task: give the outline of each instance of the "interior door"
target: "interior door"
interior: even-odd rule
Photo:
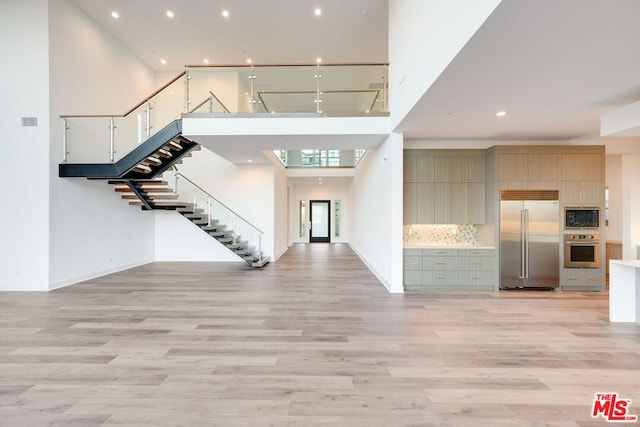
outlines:
[[[311,224],[310,231],[310,242],[319,242],[330,243],[330,201],[326,200],[312,200],[310,203],[310,220]]]

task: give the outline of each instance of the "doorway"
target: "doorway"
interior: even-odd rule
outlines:
[[[310,243],[318,242],[329,243],[330,241],[330,200],[311,200],[310,203]]]

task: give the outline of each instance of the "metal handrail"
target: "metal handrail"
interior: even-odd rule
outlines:
[[[260,68],[279,67],[283,68],[294,67],[312,67],[316,68],[319,64],[322,67],[334,67],[357,66],[389,66],[389,63],[324,63],[320,64],[314,63],[312,64],[306,63],[300,64],[264,64],[260,65],[256,64],[223,65],[204,65],[202,64],[186,65],[185,68]]]
[[[218,97],[211,91],[209,91],[210,95],[221,105],[226,113],[230,113],[230,111]]]
[[[248,225],[259,233],[264,234],[265,233],[248,221],[240,215],[216,198],[209,193],[197,184],[184,175],[178,171],[175,165],[173,168],[176,175],[181,177],[190,183],[195,187],[204,193],[209,197],[214,200],[219,204],[226,209],[235,216],[240,219]]]
[[[210,95],[210,97],[206,98],[200,103],[189,111],[189,113],[193,113],[208,102],[211,102],[212,98],[216,100],[222,107],[223,108],[225,113],[230,113],[230,111],[215,94],[211,91],[209,91]]]
[[[146,97],[132,108],[123,114],[99,115],[61,115],[60,117],[64,119],[69,118],[120,118],[128,116],[130,114],[146,103],[154,97],[163,91],[169,86],[181,78],[185,76],[187,72],[185,70],[161,87],[148,96]]]

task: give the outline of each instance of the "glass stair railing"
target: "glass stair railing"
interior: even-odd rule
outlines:
[[[262,245],[264,233],[258,228],[205,190],[192,180],[181,173],[175,167],[163,174],[163,179],[176,196],[176,210],[205,232],[218,241],[235,254],[240,257],[253,267],[261,267],[270,261],[263,256]]]

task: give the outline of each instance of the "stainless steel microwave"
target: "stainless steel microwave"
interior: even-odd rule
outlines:
[[[596,207],[565,207],[564,213],[565,225],[565,229],[597,229],[600,225],[600,209]]]

